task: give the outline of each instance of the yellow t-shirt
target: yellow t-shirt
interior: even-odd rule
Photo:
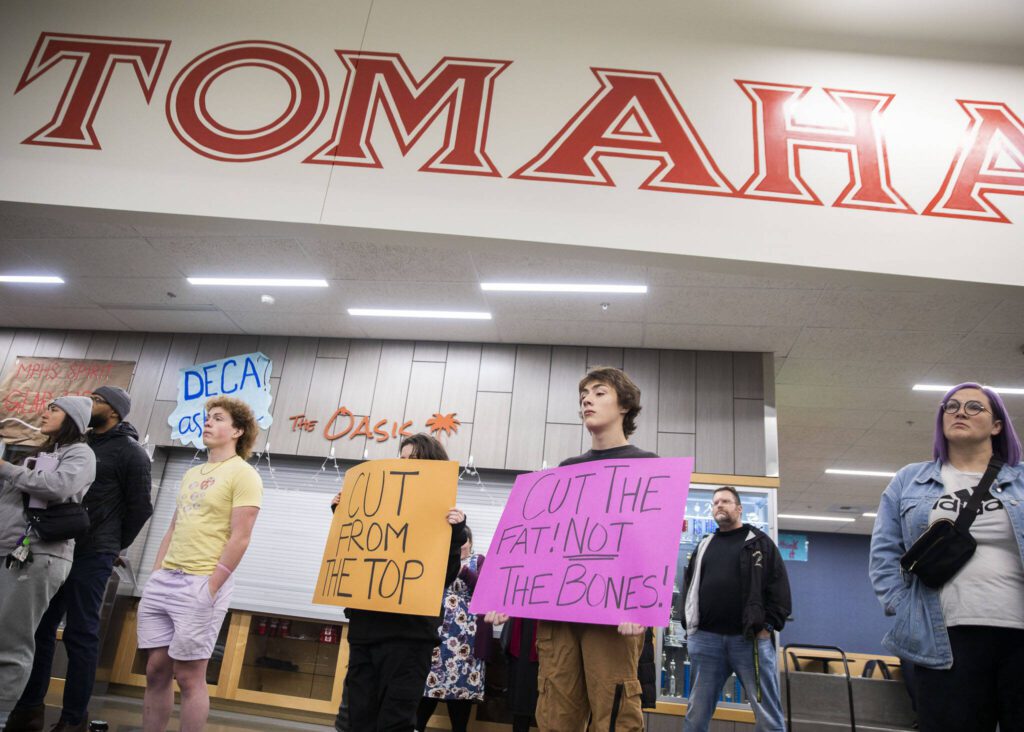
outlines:
[[[177,500],[177,519],[171,542],[162,564],[162,568],[181,570],[189,574],[200,575],[212,574],[230,536],[232,508],[261,505],[263,486],[258,472],[237,455],[219,463],[207,463],[191,468],[183,478]]]

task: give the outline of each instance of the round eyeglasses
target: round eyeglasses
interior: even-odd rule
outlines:
[[[969,416],[975,416],[985,411],[989,411],[985,405],[979,401],[975,400],[970,400],[963,403],[955,399],[950,399],[941,405],[943,410],[947,414],[956,414],[962,407],[964,412]]]

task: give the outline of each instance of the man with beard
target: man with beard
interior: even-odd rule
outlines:
[[[790,613],[791,599],[787,573],[776,545],[764,532],[742,521],[742,506],[738,492],[729,485],[715,490],[712,499],[713,516],[719,530],[701,540],[686,569],[684,580],[684,620],[693,682],[683,732],[707,732],[722,687],[732,672],[738,676],[755,715],[757,732],[784,732],[785,728],[781,706],[773,632],[781,630]]]
[[[8,732],[39,731],[44,727],[44,702],[49,684],[58,625],[66,617],[63,640],[67,653],[68,663],[61,718],[50,732],[84,732],[88,727],[87,707],[93,689],[99,650],[100,609],[106,586],[120,552],[130,546],[153,511],[151,499],[151,461],[139,442],[137,430],[125,420],[130,410],[131,400],[126,390],[110,385],[99,387],[89,395],[93,403],[88,442],[96,457],[96,476],[83,501],[90,517],[91,526],[87,536],[75,542],[74,558],[68,579],[53,598],[36,631],[36,650],[30,679],[7,725]]]

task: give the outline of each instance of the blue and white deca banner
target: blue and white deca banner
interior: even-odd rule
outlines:
[[[211,397],[228,396],[243,400],[253,409],[259,426],[264,429],[269,428],[273,420],[269,410],[273,398],[270,389],[272,363],[271,358],[260,352],[246,354],[233,356],[187,367],[180,370],[177,394],[177,407],[167,420],[172,430],[171,438],[185,444],[190,444],[198,448],[203,448],[202,433],[206,415],[205,404]]]

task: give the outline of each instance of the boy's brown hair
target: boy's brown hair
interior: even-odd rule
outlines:
[[[623,433],[628,437],[636,431],[636,418],[641,410],[640,402],[641,391],[623,370],[613,367],[598,366],[590,369],[587,374],[579,383],[579,390],[582,394],[584,387],[595,382],[603,384],[615,390],[619,406],[627,410],[623,418]]]
[[[259,432],[259,427],[253,411],[250,406],[241,400],[225,396],[219,396],[209,399],[206,403],[205,408],[207,412],[218,407],[226,411],[231,417],[233,427],[244,430],[242,435],[238,439],[235,446],[236,454],[244,460],[248,459],[251,453]]]

